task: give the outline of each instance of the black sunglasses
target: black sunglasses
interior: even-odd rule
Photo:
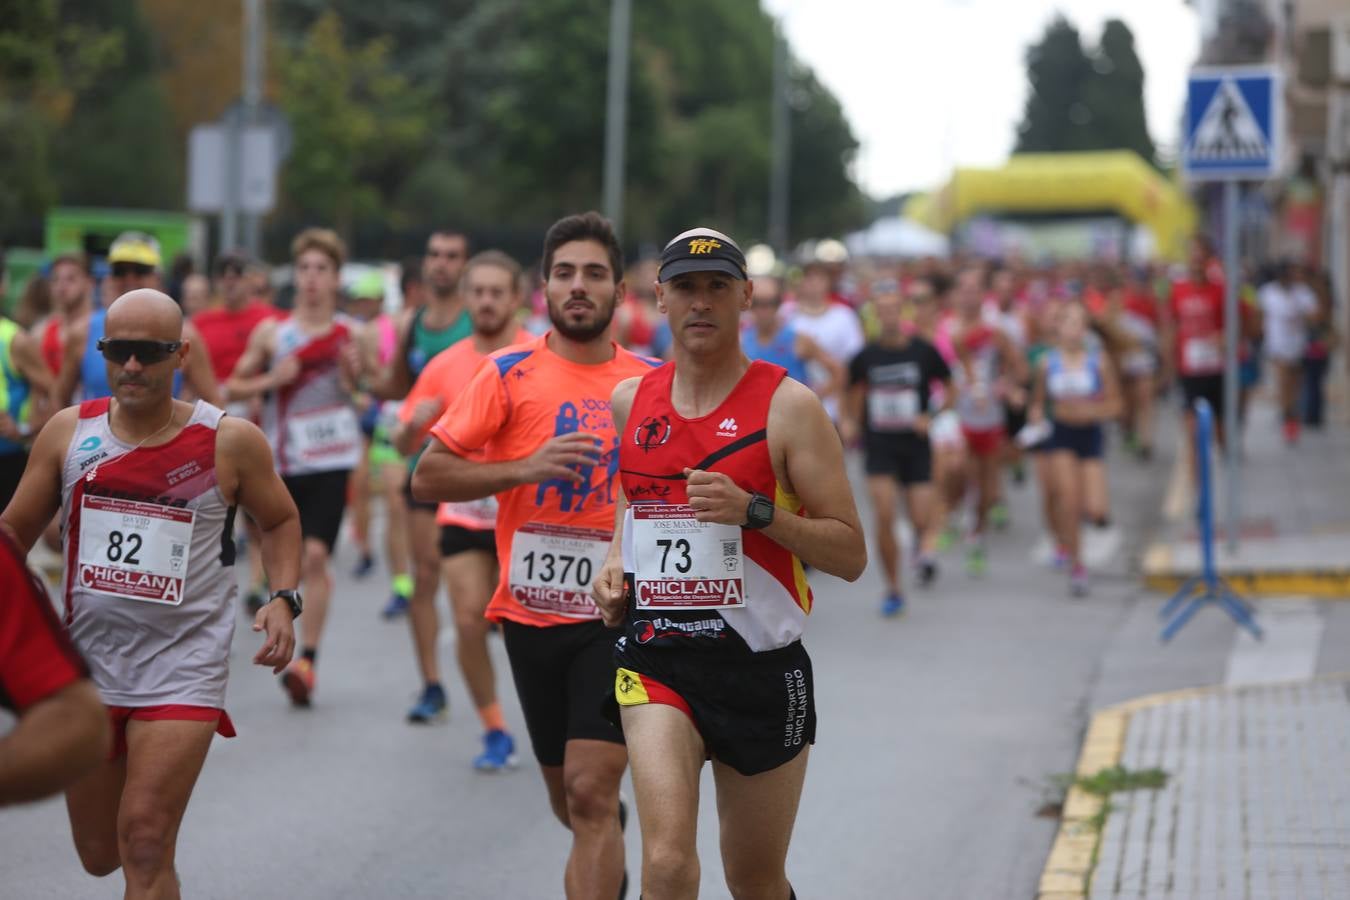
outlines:
[[[107,361],[121,365],[126,364],[133,356],[144,366],[154,365],[164,361],[181,348],[182,341],[126,340],[102,338],[97,341],[97,349]]]
[[[124,262],[112,263],[111,270],[112,275],[116,277],[139,276],[148,276],[154,272],[154,267],[140,263]]]

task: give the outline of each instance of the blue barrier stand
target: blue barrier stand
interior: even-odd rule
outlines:
[[[1202,574],[1187,580],[1161,610],[1160,617],[1167,621],[1160,635],[1162,641],[1167,643],[1205,603],[1216,602],[1241,626],[1245,628],[1259,641],[1264,635],[1255,621],[1253,608],[1235,592],[1217,573],[1214,554],[1213,503],[1210,452],[1213,428],[1213,412],[1207,400],[1200,398],[1195,403],[1197,424],[1196,447],[1199,484],[1197,507],[1197,518],[1202,556]]]

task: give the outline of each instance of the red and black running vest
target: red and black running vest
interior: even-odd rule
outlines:
[[[799,513],[802,503],[775,480],[765,430],[772,396],[787,372],[783,367],[754,360],[724,402],[707,415],[691,419],[679,415],[670,399],[676,364],[670,362],[642,376],[620,445],[621,484],[628,504],[623,541],[624,568],[630,577],[628,639],[642,646],[761,652],[781,648],[799,640],[813,599],[801,562],[795,555],[757,530],[739,529],[741,547],[740,579],[734,593],[744,602],[732,608],[679,609],[678,601],[641,608],[650,598],[632,589],[638,549],[634,546],[635,514],[639,520],[661,516],[651,505],[681,505],[687,503],[684,468],[724,473],[744,490],[773,497],[780,515]],[[733,542],[722,544],[730,552]]]

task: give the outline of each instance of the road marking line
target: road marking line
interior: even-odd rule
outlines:
[[[1264,639],[1258,641],[1242,628],[1237,630],[1228,659],[1225,684],[1230,686],[1305,679],[1313,676],[1324,629],[1324,621],[1316,603],[1308,599],[1255,600],[1256,618],[1264,633]]]

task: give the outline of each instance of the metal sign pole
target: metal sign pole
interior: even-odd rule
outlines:
[[[1242,275],[1240,267],[1238,218],[1239,214],[1239,183],[1235,178],[1224,181],[1224,279],[1225,287],[1224,310],[1225,336],[1224,388],[1225,426],[1225,528],[1227,548],[1230,554],[1237,552],[1240,516],[1238,464],[1242,430],[1239,414],[1239,396],[1240,380],[1238,356],[1239,326],[1239,292]]]

